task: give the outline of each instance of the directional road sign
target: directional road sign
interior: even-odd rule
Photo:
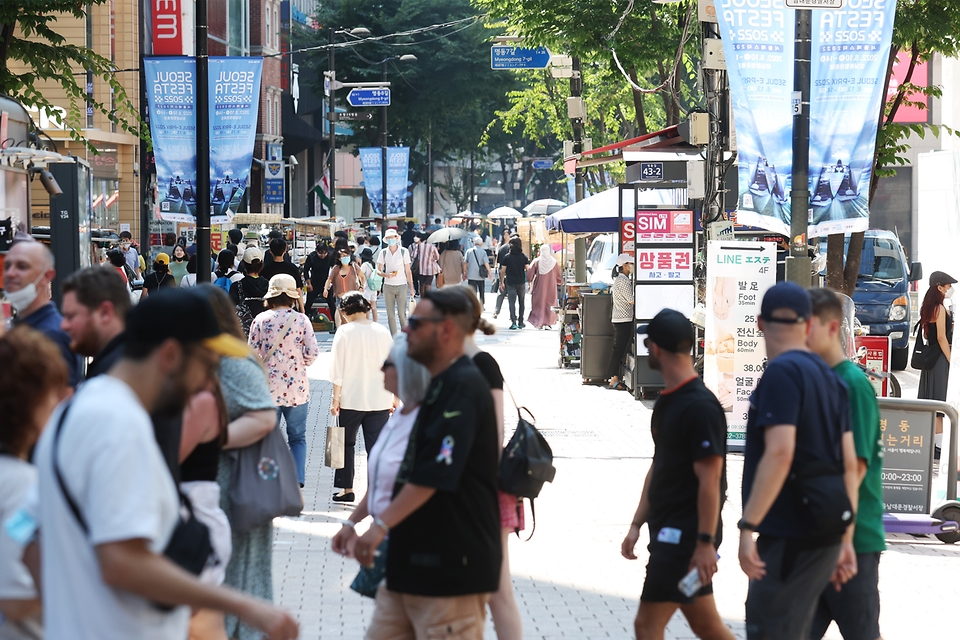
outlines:
[[[342,112],[336,114],[336,119],[342,121],[372,121],[375,115],[371,112]]]
[[[381,107],[390,106],[391,102],[391,90],[388,88],[355,88],[350,90],[347,96],[347,100],[350,105],[354,107]]]
[[[491,69],[544,69],[550,64],[551,53],[544,47],[533,49],[499,45],[493,45],[491,49]]]
[[[536,170],[547,170],[552,168],[555,162],[551,159],[537,159],[532,161],[532,168]]]

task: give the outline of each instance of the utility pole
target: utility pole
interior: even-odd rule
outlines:
[[[469,204],[467,210],[472,212],[474,207],[475,191],[474,174],[475,170],[474,163],[474,152],[471,148],[470,159],[470,186],[469,190],[470,196]]]
[[[428,126],[427,156],[428,168],[428,190],[427,225],[432,224],[434,213],[434,190],[433,173],[434,171],[432,155],[432,121]]]
[[[795,9],[796,22],[793,105],[794,109],[792,180],[791,189],[791,221],[790,254],[786,261],[786,279],[805,287],[811,286],[811,261],[808,255],[807,242],[809,195],[809,178],[808,173],[809,157],[811,55],[812,17],[810,9]]]
[[[196,0],[196,155],[197,177],[196,202],[197,206],[196,220],[197,268],[197,283],[210,282],[211,242],[210,190],[209,123],[209,75],[207,11],[207,0]]]
[[[387,117],[387,106],[383,106],[381,113],[382,146],[381,163],[382,191],[381,225],[380,226],[381,237],[385,234],[387,227],[387,150],[388,140]],[[381,62],[381,79],[385,87],[387,80],[387,65],[388,59]]]
[[[587,281],[586,270],[586,238],[576,238],[574,244],[575,272],[575,282],[582,283]],[[570,89],[571,97],[576,98],[577,102],[581,102],[582,89],[581,62],[579,56],[574,56],[572,60],[573,75],[570,80]],[[571,118],[573,133],[573,150],[578,159],[583,150],[583,121],[582,114],[576,113],[577,117]],[[580,203],[584,198],[583,169],[578,166],[575,171],[575,201]]]
[[[328,112],[329,142],[329,179],[330,199],[329,214],[331,219],[336,217],[336,148],[336,137],[335,126],[336,122],[335,99],[336,78],[335,65],[335,50],[334,46],[336,30],[331,27],[329,38],[329,50],[328,54],[329,76]]]

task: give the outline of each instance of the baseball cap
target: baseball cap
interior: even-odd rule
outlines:
[[[648,324],[638,325],[636,330],[637,334],[646,335],[650,341],[656,344],[661,348],[672,353],[679,353],[681,343],[686,342],[692,343],[694,339],[693,327],[689,320],[680,312],[672,309],[662,309]]]
[[[765,321],[786,324],[799,324],[812,317],[812,303],[809,295],[804,288],[793,282],[781,282],[768,289],[762,300],[760,317]],[[794,319],[787,319],[773,318],[772,313],[779,309],[788,309],[794,311],[798,316]]]
[[[633,256],[627,253],[621,253],[616,260],[616,266],[621,267],[625,264],[633,262]]]
[[[288,274],[277,274],[270,279],[267,293],[263,296],[265,300],[276,297],[284,293],[291,298],[300,299],[300,292],[296,285],[294,277]]]
[[[384,235],[384,239],[393,238],[391,237],[396,238],[400,236],[395,228],[391,228],[386,231]]]
[[[160,264],[169,265],[170,261],[170,258],[168,254],[162,252],[157,255],[155,262]]]
[[[254,247],[249,247],[244,251],[242,260],[248,264],[258,260],[262,262],[263,260],[263,251],[258,248]]]
[[[246,343],[234,336],[221,331],[214,310],[205,294],[197,289],[162,288],[159,292],[148,296],[130,310],[126,322],[126,341],[130,343],[158,345],[170,337],[184,344],[198,344],[222,356],[245,357],[251,353]]]
[[[957,283],[958,281],[944,272],[940,271],[933,271],[929,277],[929,285],[932,287],[949,284]]]

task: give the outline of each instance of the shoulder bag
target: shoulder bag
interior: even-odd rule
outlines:
[[[840,537],[854,518],[853,509],[846,491],[842,464],[823,460],[814,460],[807,463],[795,471],[791,470],[789,477],[802,504],[803,518],[810,536],[820,538]]]
[[[187,497],[178,491],[180,502],[182,507],[180,516],[164,550],[163,555],[184,570],[196,576],[200,575],[213,553],[208,527],[195,517],[192,504]],[[68,401],[61,414],[54,435],[52,450],[52,466],[62,495],[84,534],[89,534],[89,528],[77,504],[68,490],[57,463],[57,449],[63,425],[71,405]],[[174,606],[154,602],[155,607],[163,611],[173,610]]]
[[[290,315],[282,328],[269,352],[267,354],[263,359],[263,363],[266,364],[278,350],[282,341],[289,332],[297,318],[298,311],[291,311]]]
[[[480,278],[486,280],[489,276],[489,270],[488,266],[486,262],[481,263],[478,257],[478,249],[473,249],[473,255],[478,267]]]
[[[929,370],[933,368],[937,361],[941,352],[939,344],[924,340],[920,320],[917,325],[915,341],[910,364],[914,369],[921,370]]]

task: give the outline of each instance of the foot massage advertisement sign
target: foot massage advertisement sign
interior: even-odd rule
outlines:
[[[847,0],[843,9],[812,11],[812,38],[809,178],[810,206],[809,237],[868,229],[868,202],[877,127],[881,109],[896,6],[896,0]],[[799,94],[794,94],[794,40],[795,10],[784,7],[782,0],[716,0],[717,14],[728,68],[738,150],[739,190],[738,223],[789,235],[791,214],[792,145],[794,110],[799,107]]]
[[[169,221],[195,223],[197,206],[196,195],[197,169],[196,144],[196,67],[194,58],[176,57],[145,58],[146,90],[150,115],[150,127],[157,169],[158,192],[156,212],[159,218]],[[256,134],[260,89],[262,58],[238,57],[210,57],[209,62],[209,112],[210,202],[212,223],[228,223],[237,211],[248,187]]]
[[[763,296],[776,282],[777,245],[773,243],[709,241],[707,247],[707,273],[704,375],[705,384],[716,394],[722,405],[727,419],[728,446],[735,450],[744,446],[750,397],[765,367],[766,361],[765,345],[757,323]]]

